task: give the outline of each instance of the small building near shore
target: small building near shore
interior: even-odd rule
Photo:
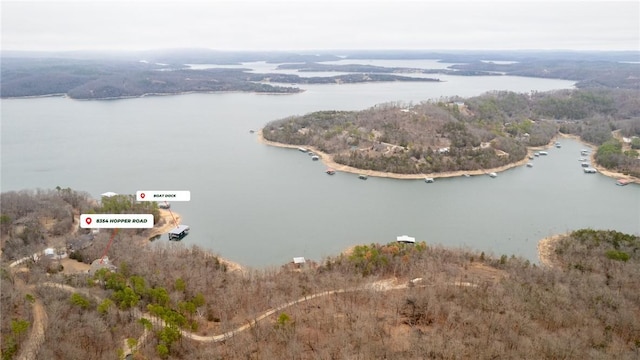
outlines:
[[[306,262],[306,259],[303,257],[294,257],[293,260],[293,265],[295,269],[299,269],[305,266]]]
[[[415,239],[416,238],[405,235],[402,235],[397,237],[397,242],[404,243],[408,243],[413,244],[415,243]]]

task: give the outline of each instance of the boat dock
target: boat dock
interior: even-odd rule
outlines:
[[[178,241],[185,237],[188,233],[190,229],[190,227],[186,225],[178,225],[178,226],[170,230],[168,233],[169,240],[174,240]]]

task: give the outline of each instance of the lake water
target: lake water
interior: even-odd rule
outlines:
[[[133,193],[138,190],[191,190],[191,202],[172,203],[172,207],[193,230],[182,242],[199,245],[242,264],[257,267],[283,264],[296,255],[318,260],[355,244],[394,241],[396,236],[406,234],[428,243],[468,247],[499,255],[516,254],[537,261],[536,243],[541,237],[585,227],[611,229],[640,234],[640,187],[634,184],[623,187],[614,185],[615,180],[598,174],[585,175],[578,161],[583,144],[565,139],[561,149],[550,148],[548,156],[535,159],[533,168],[516,168],[499,174],[495,179],[484,176],[435,180],[431,185],[419,180],[399,180],[372,178],[364,182],[351,174],[326,175],[322,164],[295,150],[271,147],[259,143],[249,129],[258,129],[271,120],[318,110],[358,110],[389,101],[408,103],[447,96],[473,96],[489,90],[540,91],[573,87],[572,81],[510,77],[473,77],[437,76],[447,81],[440,83],[386,83],[304,86],[305,92],[293,95],[265,95],[238,93],[198,94],[105,101],[77,101],[60,97],[2,100],[2,191],[62,186],[87,191],[97,198],[102,192]]]

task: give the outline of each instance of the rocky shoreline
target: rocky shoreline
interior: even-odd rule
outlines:
[[[540,264],[546,267],[551,268],[558,268],[560,265],[556,255],[555,254],[555,249],[557,244],[560,240],[566,236],[566,234],[559,234],[541,239],[538,243],[537,247]]]
[[[530,161],[528,156],[532,156],[535,151],[543,150],[552,146],[556,142],[558,137],[563,138],[572,138],[582,142],[585,142],[578,137],[572,135],[560,134],[551,140],[549,144],[543,146],[529,147],[526,157],[519,161],[498,167],[494,168],[479,170],[466,170],[421,174],[404,174],[360,169],[337,163],[333,160],[333,155],[323,152],[312,146],[304,146],[315,154],[319,156],[320,160],[329,168],[338,171],[375,177],[380,177],[398,179],[424,179],[425,177],[434,178],[443,178],[464,176],[485,175],[493,172],[498,173],[516,167],[525,165]],[[591,162],[596,169],[603,175],[618,179],[627,179],[640,184],[640,179],[627,175],[610,171],[596,164],[594,156],[595,152],[591,150]],[[257,138],[260,143],[272,146],[286,148],[298,148],[301,146],[281,143],[268,140],[264,138],[262,128],[257,133]]]
[[[465,176],[486,175],[493,172],[501,172],[516,167],[525,165],[529,161],[528,156],[533,155],[534,151],[552,146],[553,142],[548,145],[541,147],[533,147],[528,149],[528,154],[522,160],[495,168],[476,170],[465,170],[444,172],[420,174],[403,174],[370,170],[365,170],[352,167],[335,162],[332,155],[323,152],[312,146],[304,146],[320,157],[320,160],[329,168],[338,171],[365,175],[375,177],[380,177],[398,179],[424,179],[425,177],[434,178],[444,178]],[[260,143],[283,148],[298,148],[301,146],[280,143],[271,141],[264,138],[262,129],[257,132],[257,138]]]

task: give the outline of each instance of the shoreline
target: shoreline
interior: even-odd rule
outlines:
[[[537,247],[538,256],[540,264],[544,266],[552,269],[559,268],[560,265],[555,255],[555,248],[559,240],[565,237],[568,234],[556,234],[539,240]]]
[[[168,210],[163,209],[159,209],[160,217],[159,224],[163,224],[158,226],[154,226],[147,237],[149,241],[154,237],[163,235],[176,226],[176,224],[174,223],[180,224],[181,217],[179,214],[171,212]],[[175,223],[174,222],[175,217]]]
[[[320,151],[312,146],[304,146],[315,154],[319,156],[324,165],[334,170],[349,173],[367,175],[367,176],[407,180],[425,179],[425,177],[436,178],[443,178],[458,177],[466,175],[476,176],[477,175],[486,175],[492,172],[501,172],[516,167],[525,165],[531,160],[527,159],[537,150],[551,147],[555,139],[547,145],[538,147],[527,147],[527,154],[524,159],[519,161],[494,168],[479,170],[464,170],[444,172],[420,174],[403,174],[370,170],[364,170],[336,163],[333,159],[332,155]],[[290,148],[297,149],[301,145],[292,145],[274,142],[264,138],[262,128],[257,133],[258,142],[268,145],[284,148]]]
[[[84,101],[99,101],[122,100],[158,96],[172,96],[196,94],[207,94],[230,93],[247,93],[273,95],[292,95],[301,93],[307,90],[302,89],[301,88],[300,91],[294,92],[264,92],[250,91],[234,90],[212,91],[197,91],[199,90],[177,92],[173,93],[146,93],[138,95],[119,96],[113,97],[89,98],[75,98],[71,97],[66,93],[62,93],[39,95],[18,96],[2,97],[3,100],[10,100],[14,99],[18,100],[23,99],[33,99],[53,97],[57,97],[66,98],[71,100]],[[281,87],[285,88],[287,87],[281,86]]]
[[[584,142],[579,136],[568,134],[559,133],[546,145],[531,147],[527,147],[527,154],[524,159],[519,161],[494,168],[479,170],[474,170],[464,171],[464,170],[435,173],[419,174],[403,174],[370,170],[364,170],[336,163],[333,159],[332,155],[325,153],[312,146],[304,146],[320,157],[320,161],[329,168],[338,171],[369,176],[405,180],[409,180],[424,179],[425,177],[436,178],[447,178],[468,175],[474,176],[479,175],[486,175],[492,172],[502,172],[509,169],[525,165],[530,161],[528,156],[532,156],[534,152],[552,147],[558,138],[570,138],[581,142],[587,145],[591,148],[590,155],[592,166],[602,175],[616,179],[627,179],[633,182],[640,184],[640,179],[632,176],[614,172],[606,169],[595,162],[595,156],[594,145]],[[275,147],[298,149],[301,145],[294,145],[279,143],[265,139],[263,135],[263,129],[256,131],[258,142]]]
[[[176,226],[176,223],[180,225],[181,215],[171,211],[159,208],[160,216],[159,226],[152,228],[148,235],[145,235],[146,239],[142,245],[145,246],[153,242],[153,238],[157,236],[161,239],[163,235]],[[249,272],[247,268],[240,264],[222,257],[210,250],[203,248],[203,251],[209,255],[214,256],[224,265],[226,266],[228,272],[239,272],[244,273]]]
[[[601,174],[608,177],[616,179],[624,179],[629,180],[634,183],[640,184],[640,178],[634,176],[621,173],[609,170],[605,168],[599,164],[595,161],[595,155],[597,150],[597,146],[593,144],[586,142],[576,135],[559,133],[559,137],[573,139],[587,145],[590,149],[589,159],[591,166],[597,170]]]

